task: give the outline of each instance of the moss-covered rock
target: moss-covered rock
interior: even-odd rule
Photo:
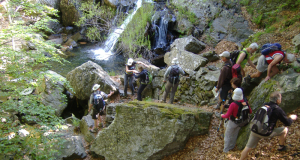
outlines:
[[[115,119],[109,127],[99,132],[94,142],[91,147],[91,151],[98,155],[104,156],[107,160],[114,159],[160,159],[167,155],[174,153],[183,148],[189,137],[194,135],[207,134],[208,132],[210,121],[212,113],[205,112],[197,108],[190,108],[163,103],[148,102],[142,101],[133,101],[126,104],[116,104],[116,112]]]

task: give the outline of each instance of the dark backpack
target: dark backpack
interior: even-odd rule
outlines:
[[[171,70],[169,74],[169,79],[168,77],[169,82],[173,84],[177,84],[179,81],[179,67],[177,66],[173,66],[172,65]]]
[[[94,96],[93,99],[93,105],[96,110],[102,110],[104,106],[104,100],[101,94],[102,93],[98,91],[92,95]]]
[[[237,59],[241,51],[239,51],[241,50],[235,50],[231,52],[230,53],[230,58],[233,65],[236,64]],[[246,53],[243,49],[242,52],[245,52],[246,54],[245,58],[243,59],[247,59],[248,54]]]
[[[263,106],[257,110],[254,116],[254,117],[250,123],[250,127],[251,131],[260,135],[266,135],[271,132],[269,121],[273,110],[275,108],[271,107],[268,107],[265,105]]]
[[[231,120],[240,127],[242,127],[248,124],[250,120],[250,115],[249,117],[250,110],[247,102],[246,102],[247,104],[245,105],[244,105],[240,102],[235,101],[232,103],[237,103],[235,104],[239,105],[237,116],[235,118],[232,114],[230,117],[230,121]]]
[[[153,78],[149,71],[145,70],[144,69],[145,77],[145,83],[143,84],[150,84],[151,83]]]
[[[261,54],[266,56],[267,55],[271,53],[272,52],[280,50],[281,52],[281,45],[278,43],[270,44],[272,43],[268,43],[264,44],[261,48]]]

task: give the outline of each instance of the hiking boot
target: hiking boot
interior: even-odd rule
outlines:
[[[251,79],[250,75],[246,75],[248,76],[244,77],[244,81],[246,84],[250,84],[251,80]]]
[[[286,151],[287,150],[286,146],[280,145],[281,148],[276,150],[280,151]]]

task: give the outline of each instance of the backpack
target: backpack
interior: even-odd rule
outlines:
[[[145,78],[146,76],[145,80],[145,83],[143,84],[150,84],[151,83],[153,78],[149,71],[145,70],[145,76],[146,74]]]
[[[230,58],[233,65],[236,64],[237,59],[241,51],[239,51],[241,50],[235,50],[231,52],[230,53]],[[243,59],[247,59],[248,54],[246,53],[243,49],[242,52],[245,52],[246,54],[245,58]]]
[[[250,115],[249,117],[250,110],[247,102],[246,102],[247,104],[245,105],[244,105],[240,102],[235,101],[232,103],[237,103],[235,104],[239,105],[237,116],[235,118],[232,114],[230,117],[230,121],[231,120],[240,127],[242,127],[248,124],[250,120]]]
[[[97,91],[98,92],[94,93],[93,101],[93,105],[96,110],[102,110],[104,106],[104,100],[101,94],[101,92]]]
[[[251,131],[260,135],[266,135],[271,132],[270,125],[269,123],[270,117],[274,108],[270,107],[268,107],[265,105],[263,106],[257,110],[254,116],[254,117],[250,123],[250,127]]]
[[[173,84],[177,84],[179,81],[179,67],[177,66],[172,66],[169,74],[169,79],[168,77],[169,82]]]
[[[242,80],[241,67],[239,64],[235,64],[231,67],[232,77],[233,78],[240,78],[238,79]]]
[[[264,44],[261,48],[261,54],[266,56],[267,55],[271,53],[272,52],[280,50],[281,52],[281,45],[278,43],[270,44],[272,43],[268,43]]]

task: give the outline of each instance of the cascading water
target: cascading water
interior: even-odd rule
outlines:
[[[96,60],[108,60],[111,55],[113,55],[112,50],[113,50],[116,43],[119,37],[126,27],[129,22],[130,22],[132,18],[135,14],[138,9],[142,6],[142,0],[138,0],[136,3],[136,6],[133,11],[125,20],[121,26],[113,31],[113,33],[111,33],[105,42],[103,47],[96,50],[93,50],[94,54]]]
[[[155,48],[164,48],[166,46],[167,42],[167,38],[168,24],[168,20],[166,20],[163,16],[160,21],[159,27],[155,25],[155,33],[157,40],[155,46]]]

